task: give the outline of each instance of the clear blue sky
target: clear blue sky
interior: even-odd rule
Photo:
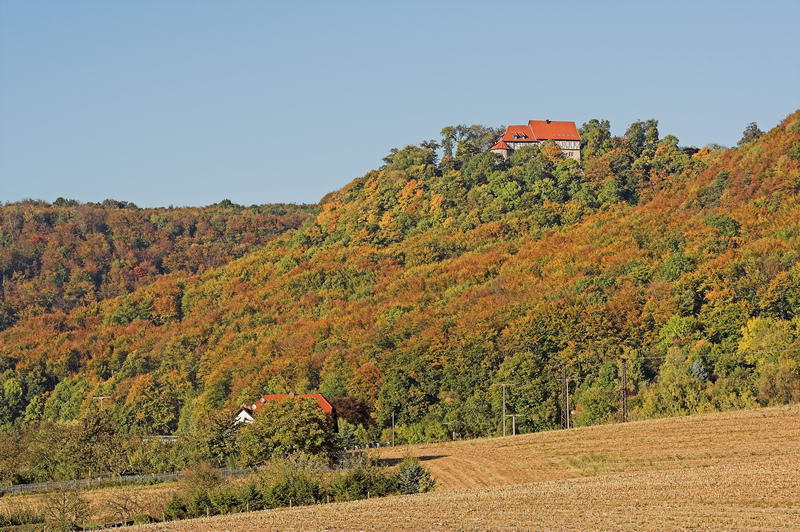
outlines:
[[[304,2],[160,0],[81,1],[0,0],[0,202],[32,197],[51,201],[60,196],[81,200],[124,199],[144,206],[208,204],[227,198],[239,203],[312,202],[380,164],[388,149],[436,137],[442,126],[459,123],[510,124],[538,117],[583,122],[593,117],[609,119],[617,135],[634,119],[658,118],[662,135],[672,133],[687,145],[735,144],[747,122],[756,120],[765,131],[800,106],[800,2],[523,2],[507,4],[487,2]]]

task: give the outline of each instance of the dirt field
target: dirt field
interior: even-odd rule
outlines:
[[[140,527],[136,530],[214,531],[289,530],[754,530],[800,530],[800,406],[649,421],[502,438],[416,446],[382,453],[389,461],[410,453],[421,458],[441,485],[435,493],[216,517]]]

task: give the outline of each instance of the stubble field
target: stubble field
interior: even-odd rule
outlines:
[[[380,457],[392,462],[408,454],[421,457],[440,485],[434,493],[249,513],[144,526],[137,530],[213,531],[290,530],[786,530],[800,530],[800,406],[793,406],[620,424],[518,436],[396,448],[382,452]]]

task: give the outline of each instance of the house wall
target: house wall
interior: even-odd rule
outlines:
[[[508,144],[511,149],[518,149],[522,147],[538,144],[539,143],[535,141],[521,142],[511,142],[507,141],[506,143]]]
[[[564,140],[556,140],[555,143],[557,145],[564,151],[569,150],[580,150],[580,141]]]
[[[554,143],[559,146],[566,157],[572,158],[577,161],[581,161],[580,152],[580,141],[566,141],[558,140]],[[511,151],[527,146],[539,144],[539,141],[518,142],[506,141]],[[501,154],[503,157],[507,157],[511,154],[505,150],[491,150],[492,152]]]

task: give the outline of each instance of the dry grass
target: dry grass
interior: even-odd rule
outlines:
[[[415,446],[383,452],[383,458],[396,459],[408,454],[421,457],[441,485],[439,490],[430,494],[377,499],[150,525],[140,530],[212,531],[289,530],[776,530],[800,530],[800,405],[758,410],[631,423],[493,439]]]
[[[91,509],[92,520],[107,522],[119,520],[112,502],[123,503],[131,507],[136,507],[141,510],[133,513],[142,513],[151,512],[159,517],[168,498],[177,488],[177,483],[171,482],[148,486],[123,486],[85,490],[80,491],[82,497],[89,501]],[[22,507],[39,510],[43,508],[47,501],[49,495],[45,493],[9,495],[0,498],[0,512],[15,508]]]

